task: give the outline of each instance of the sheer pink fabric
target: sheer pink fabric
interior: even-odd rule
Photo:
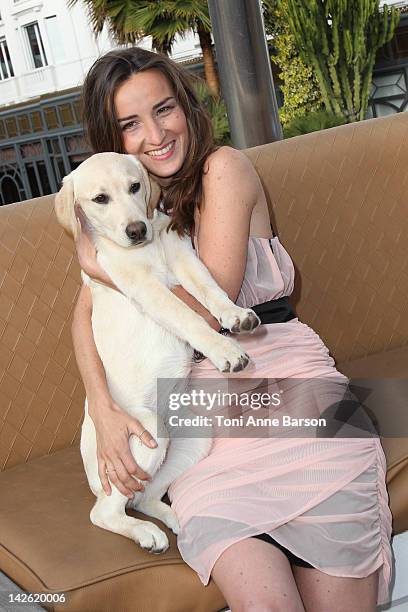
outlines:
[[[214,564],[223,551],[234,543],[265,531],[285,547],[317,568],[331,575],[358,578],[367,576],[380,567],[378,603],[386,602],[391,575],[391,519],[385,482],[385,456],[377,438],[216,438],[209,456],[186,472],[170,486],[169,496],[181,524],[178,544],[182,557],[198,574],[203,584],[207,584]],[[252,334],[240,337],[240,341],[251,358],[251,366],[237,376],[286,380],[311,378],[346,380],[336,369],[328,350],[315,332],[306,325],[295,319],[287,323],[264,325]],[[277,238],[271,240],[250,238],[245,277],[237,303],[246,307],[291,294],[293,289],[294,269],[290,257]],[[193,365],[191,377],[213,379],[222,377],[208,361]]]

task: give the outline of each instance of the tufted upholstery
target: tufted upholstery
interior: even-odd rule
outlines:
[[[77,440],[82,416],[84,394],[72,349],[70,319],[78,290],[79,272],[71,240],[57,224],[53,211],[53,195],[20,204],[5,206],[0,209],[0,374],[1,378],[0,397],[0,469],[8,468],[31,459],[67,447]]]
[[[408,344],[408,250],[405,245],[408,232],[407,200],[408,196],[408,117],[403,113],[385,119],[373,120],[315,133],[252,149],[249,153],[269,195],[271,214],[275,228],[282,242],[287,246],[299,272],[295,299],[300,318],[312,326],[326,342],[338,362],[346,361]]]
[[[153,557],[133,545],[130,541],[91,526],[88,519],[92,499],[81,466],[78,445],[84,394],[74,359],[70,332],[71,316],[79,286],[79,273],[72,242],[62,231],[53,215],[53,196],[0,208],[0,471],[0,490],[10,494],[0,502],[0,569],[25,589],[69,592],[69,606],[49,608],[86,612],[95,609],[125,611],[149,609],[166,612],[216,612],[225,604],[213,581],[204,589],[193,571],[180,560],[174,537],[170,534],[171,547],[164,555]],[[350,375],[408,378],[408,251],[405,247],[408,224],[406,202],[408,183],[408,116],[400,114],[261,146],[247,151],[260,176],[268,195],[273,225],[294,261],[298,276],[293,300],[300,318],[312,326],[327,343],[341,370]],[[408,528],[408,439],[384,440],[389,467],[388,478],[395,533]]]

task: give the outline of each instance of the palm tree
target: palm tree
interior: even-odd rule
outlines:
[[[209,14],[207,0],[174,0],[168,3],[173,5],[174,14],[180,19],[184,19],[188,22],[191,29],[196,32],[199,38],[201,50],[202,50],[205,78],[210,94],[214,96],[218,96],[220,92],[220,88],[218,74],[215,65],[211,35],[211,22]],[[158,4],[164,4],[164,2],[158,2]]]
[[[184,36],[191,28],[198,34],[202,51],[205,75],[208,87],[212,95],[219,96],[219,82],[214,60],[211,36],[211,23],[206,0],[82,0],[88,10],[94,32],[98,35],[106,23],[113,38],[120,44],[135,43],[145,36],[152,36],[152,47],[158,52],[169,55],[171,51],[176,35]],[[68,7],[77,4],[79,0],[68,0]]]

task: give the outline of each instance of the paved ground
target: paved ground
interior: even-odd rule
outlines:
[[[10,603],[10,594],[14,595],[18,593],[23,593],[23,591],[18,587],[2,573],[0,571],[0,612],[43,612],[43,608],[37,605],[31,604],[26,604]]]

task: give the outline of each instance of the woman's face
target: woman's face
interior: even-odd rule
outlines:
[[[143,164],[149,172],[157,178],[160,184],[166,184],[166,179],[175,174],[183,165],[187,151],[189,138],[186,117],[183,110],[176,99],[171,85],[165,76],[157,69],[151,69],[146,71],[131,75],[117,90],[114,100],[116,115],[122,130],[124,147],[127,153],[135,155]]]

